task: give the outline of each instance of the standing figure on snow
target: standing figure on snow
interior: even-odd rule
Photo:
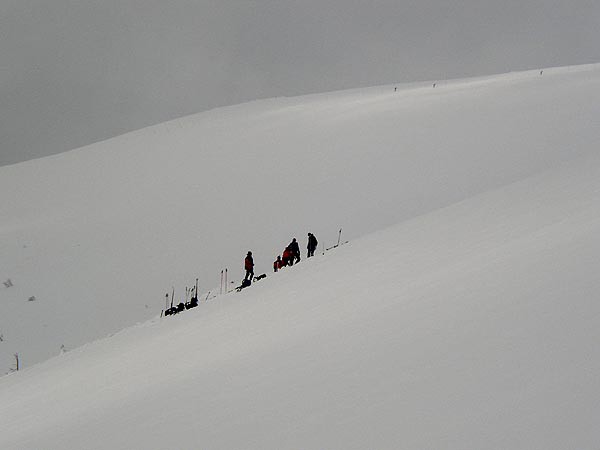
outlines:
[[[251,250],[250,252],[249,250],[245,259],[245,264],[244,262],[246,274],[244,280],[252,280],[252,279],[254,275],[253,269],[254,265],[252,254]]]
[[[292,254],[288,245],[288,247],[285,248],[282,255],[282,266],[284,267],[292,264]]]
[[[313,234],[309,232],[308,235],[307,254],[307,258],[313,256],[318,244],[318,242],[316,238]]]
[[[291,253],[291,256],[290,265],[300,262],[300,251],[299,246],[296,240],[296,238],[293,238],[292,242],[290,243],[288,247]]]
[[[283,261],[281,260],[281,256],[277,256],[277,258],[275,262],[274,260],[273,267],[274,272],[278,272],[279,269],[283,267]]]

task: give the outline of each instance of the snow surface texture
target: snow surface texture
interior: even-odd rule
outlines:
[[[228,267],[230,280],[243,277],[243,256],[253,249],[257,273],[269,271],[274,258],[295,235],[305,247],[306,233],[311,230],[325,245],[333,245],[342,226],[345,238],[352,239],[517,180],[598,150],[600,106],[600,66],[594,65],[510,74],[470,80],[400,86],[398,93],[390,86],[303,97],[275,99],[215,110],[139,131],[61,155],[0,168],[0,281],[12,280],[10,289],[0,284],[0,374],[8,371],[18,351],[24,368],[58,354],[63,344],[68,350],[159,314],[173,286],[179,300],[198,277],[202,294],[219,286],[220,271]]]
[[[595,65],[443,83],[369,89],[254,103],[213,111],[133,133],[91,147],[0,169],[2,276],[14,284],[2,290],[2,350],[9,366],[16,341],[37,362],[57,353],[62,343],[77,345],[159,311],[172,283],[180,292],[198,276],[206,288],[218,284],[219,269],[238,259],[237,275],[241,275],[244,252],[252,248],[261,273],[293,235],[303,239],[309,230],[330,245],[343,224],[351,243],[270,277],[242,292],[221,296],[173,318],[155,319],[0,380],[0,449],[254,448],[293,449],[435,448],[538,449],[595,448],[600,440],[600,350],[600,276],[600,66]]]

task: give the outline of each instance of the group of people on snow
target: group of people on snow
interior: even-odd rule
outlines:
[[[276,272],[286,266],[290,266],[301,261],[299,245],[295,237],[292,242],[285,248],[281,256],[277,256],[277,258],[273,264],[273,270]],[[307,258],[313,256],[318,244],[316,237],[311,233],[309,231],[308,235],[307,254]]]
[[[284,267],[291,266],[296,263],[300,262],[301,258],[299,245],[295,237],[284,250],[281,256],[279,254],[273,264],[273,268],[274,272],[277,272]],[[252,252],[248,251],[244,261],[245,276],[241,287],[246,287],[250,284],[254,276],[254,264]],[[307,258],[313,256],[318,244],[317,238],[310,232],[308,233],[307,254]]]

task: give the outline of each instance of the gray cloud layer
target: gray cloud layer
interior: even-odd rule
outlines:
[[[438,79],[600,61],[600,3],[596,0],[493,0],[373,0],[246,0],[0,0],[0,165],[64,151],[148,125],[214,107],[270,96],[290,95],[413,80]]]

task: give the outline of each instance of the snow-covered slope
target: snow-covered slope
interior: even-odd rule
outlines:
[[[332,244],[342,226],[345,238],[354,238],[525,178],[568,161],[597,152],[600,133],[600,65],[509,74],[481,79],[399,86],[398,93],[390,86],[295,98],[280,98],[211,111],[146,129],[71,152],[0,169],[0,281],[11,280],[12,286],[0,285],[0,371],[7,371],[17,351],[25,368],[59,353],[62,344],[70,349],[159,314],[166,294],[173,285],[179,297],[199,277],[201,292],[214,291],[221,269],[228,267],[230,278],[240,278],[245,251],[253,249],[258,272],[268,271],[272,261],[294,235],[304,244],[307,231],[313,231],[322,243]]]
[[[593,449],[600,443],[600,352],[597,343],[600,338],[600,154],[577,159],[558,168],[413,219],[355,241],[267,278],[241,293],[232,293],[173,318],[156,319],[0,380],[0,448],[7,449],[299,449],[541,449]]]

